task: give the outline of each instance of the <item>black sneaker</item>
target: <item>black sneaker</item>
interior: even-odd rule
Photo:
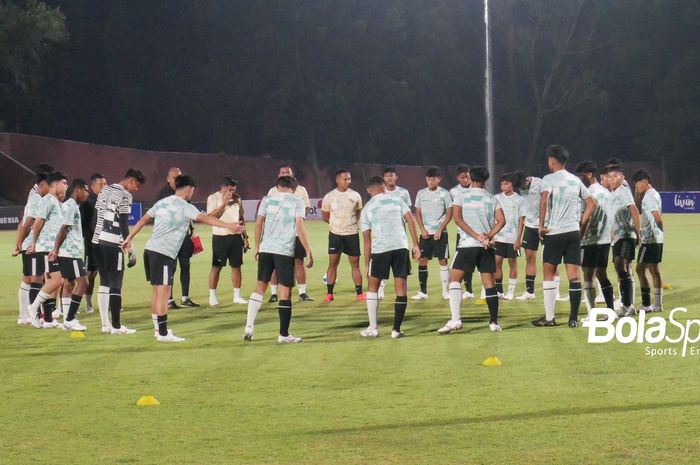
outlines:
[[[303,294],[300,294],[298,300],[301,301],[313,301],[314,299],[309,296],[305,293],[301,293]]]
[[[176,310],[182,308],[176,304],[174,300],[169,300],[168,305],[168,309],[171,310]]]
[[[269,300],[268,299],[268,303],[274,303],[278,302],[278,296],[276,294],[272,294]]]
[[[568,327],[571,328],[575,328],[579,327],[579,322],[576,320],[569,320],[568,323]]]
[[[540,318],[531,322],[532,325],[538,327],[549,327],[556,326],[556,324],[555,319],[550,320],[546,320],[546,316],[544,316]]]
[[[194,302],[189,298],[181,302],[180,306],[185,307],[196,308],[201,306],[199,305]]]

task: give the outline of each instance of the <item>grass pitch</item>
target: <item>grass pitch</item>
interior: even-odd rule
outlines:
[[[150,287],[145,284],[141,265],[126,271],[123,322],[140,331],[130,336],[102,336],[97,315],[78,315],[88,327],[86,339],[70,339],[68,332],[16,326],[20,260],[9,257],[14,233],[0,232],[0,313],[0,464],[457,464],[472,463],[605,464],[699,463],[700,433],[699,357],[645,356],[646,344],[588,344],[586,328],[532,328],[528,321],[542,314],[541,279],[538,275],[536,302],[501,302],[502,334],[489,333],[486,307],[466,301],[462,308],[464,330],[442,337],[434,333],[449,317],[448,304],[440,299],[436,261],[431,262],[429,301],[409,303],[404,329],[409,337],[393,341],[389,336],[393,309],[390,285],[380,308],[380,339],[364,340],[357,334],[367,324],[364,304],[352,302],[354,291],[344,257],[333,304],[321,303],[325,290],[320,279],[326,267],[326,226],[321,223],[308,223],[317,265],[309,272],[309,291],[316,302],[294,303],[291,333],[304,338],[303,344],[277,346],[277,307],[266,303],[258,316],[254,342],[241,341],[246,306],[232,306],[229,281],[222,279],[219,288],[220,308],[207,308],[207,276],[211,257],[207,227],[197,227],[208,250],[193,259],[191,295],[203,308],[170,312],[170,327],[188,342],[170,345],[155,343],[148,308]],[[667,241],[663,267],[664,280],[674,287],[665,294],[665,314],[677,305],[689,308],[688,318],[700,318],[700,287],[696,272],[700,257],[694,236],[700,229],[699,215],[665,215]],[[247,298],[254,285],[256,266],[249,253],[245,258],[243,294]],[[155,407],[136,407],[136,401],[143,395],[154,395],[162,405]],[[504,363],[501,367],[482,368],[480,361],[495,355]],[[557,303],[560,320],[565,322],[569,303]],[[141,232],[135,246],[141,251],[150,231]],[[408,283],[412,292],[418,287],[415,274]],[[523,290],[524,274],[521,270],[518,294]]]

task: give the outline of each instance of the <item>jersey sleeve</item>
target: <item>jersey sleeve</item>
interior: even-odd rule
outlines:
[[[371,229],[371,223],[369,217],[368,211],[367,209],[363,209],[361,213],[360,220],[360,228],[362,232],[366,231]]]
[[[422,209],[422,201],[424,196],[423,195],[423,190],[421,190],[416,194],[415,203],[415,207],[421,209]]]
[[[199,216],[200,212],[194,205],[188,203],[186,206],[185,211],[184,213],[186,218],[192,221],[197,220],[195,219]]]
[[[632,195],[631,190],[627,188],[622,188],[621,191],[623,203],[625,207],[628,207],[632,205],[635,205],[634,199]]]
[[[451,193],[448,191],[446,191],[443,200],[443,204],[445,209],[449,209],[451,206],[453,201]]]
[[[219,206],[217,205],[216,204],[216,196],[217,195],[213,194],[207,197],[206,208],[207,214],[209,214]]]
[[[494,201],[494,212],[500,209],[502,210],[503,209],[501,203],[497,197],[495,196],[493,197]]]
[[[35,218],[46,219],[48,215],[50,209],[50,205],[49,196],[44,196],[41,201],[37,207],[35,213]]]
[[[456,190],[453,194],[452,197],[451,206],[461,206],[462,202],[462,196],[461,192]]]
[[[296,206],[295,211],[295,218],[305,218],[305,214],[306,208],[305,204],[299,198],[299,201]]]
[[[118,213],[121,214],[130,214],[131,210],[132,198],[131,194],[127,193],[126,193],[121,197],[120,202],[118,208]]]
[[[526,217],[527,215],[527,210],[524,198],[520,197],[518,201],[518,217]]]
[[[265,196],[262,200],[260,204],[258,209],[257,216],[265,217],[266,216],[266,212],[269,196]]]
[[[553,184],[552,186],[550,175],[547,175],[542,179],[540,193],[547,192],[551,194],[553,190]]]
[[[331,211],[330,210],[330,205],[331,201],[330,199],[331,193],[327,193],[323,198],[322,201],[321,210],[327,212]]]
[[[412,205],[411,199],[410,195],[408,191],[404,189],[403,194],[405,203],[406,203],[408,207],[411,207]]]
[[[650,198],[650,202],[649,211],[650,213],[655,211],[661,213],[662,211],[661,199],[659,194],[655,192],[655,195]]]
[[[406,204],[407,203],[402,200],[400,200],[401,208],[401,212],[402,216],[411,211],[410,209],[410,205]]]
[[[579,178],[579,187],[580,191],[579,195],[581,199],[585,200],[591,196],[590,191],[585,186],[582,181],[581,182]]]
[[[152,218],[155,218],[156,214],[156,213],[161,206],[162,204],[162,200],[158,200],[145,214]]]
[[[363,203],[362,198],[360,194],[356,192],[355,194],[356,200],[356,211],[358,211],[362,209],[363,207]]]
[[[63,206],[64,210],[63,215],[61,223],[63,225],[73,226],[73,220],[75,216],[76,211],[78,208],[77,204],[73,203],[69,204],[64,204]]]

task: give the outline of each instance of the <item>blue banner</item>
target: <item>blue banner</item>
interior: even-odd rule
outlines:
[[[132,203],[131,207],[131,211],[129,215],[128,222],[129,225],[132,226],[134,225],[141,219],[142,215],[141,211],[142,205],[141,203]]]
[[[684,192],[660,192],[663,213],[700,213],[700,191],[686,191]]]

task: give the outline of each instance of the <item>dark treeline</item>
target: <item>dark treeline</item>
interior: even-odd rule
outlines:
[[[6,86],[0,96],[0,118],[8,130],[121,146],[160,150],[262,154],[323,163],[341,161],[422,164],[484,161],[483,79],[484,71],[483,1],[477,0],[152,0],[144,1],[54,0],[45,3],[61,8],[69,38],[43,61],[42,82],[29,91]],[[693,184],[698,180],[700,131],[700,2],[689,0],[491,0],[497,163],[541,172],[544,148],[551,143],[567,144],[576,160],[616,156],[626,160],[652,160],[668,172],[668,187]]]

